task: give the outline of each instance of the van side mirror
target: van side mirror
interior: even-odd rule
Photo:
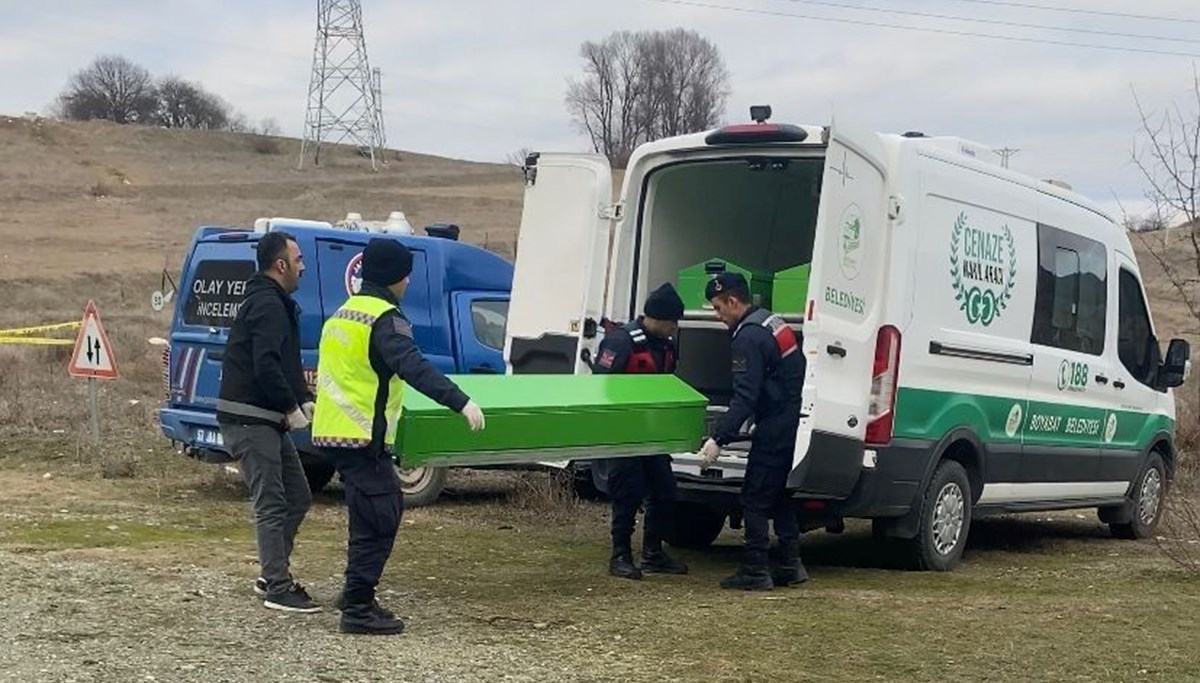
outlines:
[[[1170,341],[1165,360],[1159,367],[1158,384],[1164,389],[1179,387],[1186,381],[1190,372],[1190,344],[1185,340],[1176,338]]]

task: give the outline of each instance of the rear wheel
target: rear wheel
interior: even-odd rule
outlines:
[[[906,541],[914,568],[924,571],[949,571],[957,565],[965,547],[971,519],[971,494],[969,481],[966,471],[960,463],[948,460],[939,464],[922,498],[918,534],[912,539]]]
[[[682,548],[702,549],[711,546],[724,528],[726,515],[723,511],[701,503],[677,502],[673,507],[673,513],[665,539],[671,546]]]
[[[437,500],[444,487],[448,473],[447,469],[443,467],[431,467],[427,466],[410,469],[397,468],[404,497],[404,504],[406,508],[414,508],[428,505]]]
[[[319,453],[300,452],[301,462],[310,491],[316,493],[323,489],[331,480],[335,473],[335,467],[330,463]]]
[[[1144,539],[1153,535],[1159,521],[1163,501],[1167,487],[1165,468],[1161,456],[1157,453],[1152,453],[1143,472],[1134,487],[1132,497],[1128,504],[1128,521],[1109,523],[1110,529],[1115,537],[1125,539]]]

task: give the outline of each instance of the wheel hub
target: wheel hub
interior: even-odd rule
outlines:
[[[954,482],[946,484],[939,492],[935,503],[932,522],[932,533],[935,549],[939,555],[949,555],[956,546],[962,533],[965,514],[965,501],[962,489]]]
[[[1142,524],[1148,527],[1152,525],[1157,515],[1162,493],[1162,476],[1158,469],[1152,468],[1147,473],[1143,481],[1139,497],[1138,510],[1139,518]]]

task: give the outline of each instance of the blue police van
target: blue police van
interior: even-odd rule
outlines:
[[[308,384],[315,385],[319,341],[323,323],[360,286],[361,254],[371,237],[385,237],[403,242],[415,254],[411,283],[400,305],[413,326],[415,341],[426,357],[445,374],[505,373],[503,353],[513,265],[485,249],[457,241],[457,229],[430,226],[427,236],[351,231],[309,221],[259,223],[255,231],[225,227],[201,227],[195,232],[182,272],[168,345],[163,355],[167,398],[157,417],[162,431],[184,455],[216,464],[231,461],[215,418],[223,353],[228,333],[243,298],[245,282],[256,271],[255,246],[265,230],[282,229],[296,237],[307,267],[298,291],[293,295],[299,306],[302,355]],[[400,471],[408,507],[433,502],[444,488],[446,469],[428,467]],[[334,469],[311,444],[308,431],[293,433],[312,491],[320,490],[332,479]]]

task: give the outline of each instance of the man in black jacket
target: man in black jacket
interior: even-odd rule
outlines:
[[[295,536],[310,506],[311,495],[298,453],[288,432],[308,427],[314,406],[304,378],[300,347],[298,307],[290,295],[297,290],[305,268],[300,248],[292,235],[274,231],[263,236],[257,244],[258,271],[248,282],[245,297],[231,326],[223,360],[217,418],[225,441],[238,463],[251,495],[255,511],[256,539],[261,573],[254,590],[264,596],[264,606],[276,610],[307,613],[321,611],[303,587],[292,579],[289,567]]]
[[[345,633],[394,636],[403,632],[405,624],[376,600],[376,588],[392,551],[403,512],[403,497],[394,464],[395,431],[405,384],[463,416],[472,430],[484,429],[484,416],[478,405],[423,357],[413,338],[412,327],[398,306],[409,284],[413,261],[412,252],[393,238],[373,238],[363,252],[361,289],[324,324],[320,349],[321,365],[318,381],[318,406],[313,427],[313,441],[335,464],[345,486],[349,532],[344,590],[337,604],[342,613],[340,630]]]
[[[808,580],[799,556],[799,526],[785,486],[793,460],[806,364],[800,342],[789,326],[779,316],[752,304],[746,279],[738,273],[722,273],[708,283],[705,294],[720,319],[732,330],[731,350],[734,394],[728,409],[717,422],[714,433],[701,449],[702,469],[712,465],[720,455],[720,448],[736,440],[744,423],[752,419],[754,425],[741,494],[745,540],[745,561],[735,574],[721,581],[721,587],[751,590],[770,590],[775,585],[794,585]],[[772,519],[779,542],[779,562],[769,561],[770,542],[768,524]]]

